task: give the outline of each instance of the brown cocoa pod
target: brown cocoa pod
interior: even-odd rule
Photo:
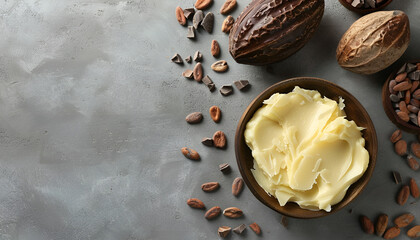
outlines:
[[[226,0],[224,4],[222,6],[220,10],[220,13],[224,15],[229,13],[234,10],[237,4],[236,0]]]
[[[219,187],[220,186],[218,182],[210,182],[206,183],[203,183],[201,187],[203,191],[208,192],[212,192],[218,189]]]
[[[223,215],[230,218],[238,218],[243,216],[243,213],[241,209],[234,207],[228,207],[230,208],[226,208],[223,212]]]
[[[218,235],[223,238],[226,238],[229,234],[231,231],[231,227],[227,226],[222,226],[218,228]]]
[[[200,160],[200,155],[194,150],[190,148],[185,147],[181,149],[182,154],[187,158],[191,160]]]
[[[218,123],[220,120],[221,116],[221,112],[220,108],[216,106],[212,106],[211,108],[210,106],[209,112],[210,116],[214,122]]]
[[[216,40],[212,40],[211,47],[211,52],[212,56],[217,57],[220,55],[220,48],[219,44]]]
[[[388,215],[384,214],[380,214],[382,215],[379,215],[378,219],[377,219],[375,227],[376,233],[378,236],[382,236],[386,230],[388,223]]]
[[[383,237],[385,238],[383,239],[392,239],[398,237],[400,233],[400,228],[399,228],[395,226],[396,227],[392,227],[388,229],[387,229]]]
[[[213,142],[215,147],[220,148],[225,148],[226,144],[226,138],[225,134],[221,131],[218,131],[214,133],[213,138]]]
[[[402,138],[402,131],[398,129],[394,131],[390,138],[390,139],[392,143],[396,143],[398,141]]]
[[[175,11],[176,17],[179,23],[179,24],[184,26],[186,23],[186,19],[184,15],[183,9],[182,8],[178,6]]]
[[[410,193],[410,191],[409,186],[406,185],[401,188],[402,189],[398,192],[397,199],[397,203],[400,205],[404,205],[407,201],[409,197]]]
[[[196,198],[191,198],[187,200],[187,203],[190,207],[198,209],[204,209],[205,207],[204,203],[200,200]]]
[[[235,178],[232,184],[232,193],[234,196],[238,196],[241,192],[242,191],[244,186],[244,182],[242,178],[240,177],[236,177],[238,178]]]
[[[213,2],[213,0],[197,0],[194,6],[195,6],[196,9],[200,10],[204,10],[208,8]]]
[[[205,216],[205,218],[209,220],[213,219],[217,217],[221,214],[221,208],[218,206],[214,206],[216,207],[213,207],[206,212],[204,216]]]
[[[226,17],[222,24],[222,26],[221,31],[225,33],[229,33],[232,28],[235,21],[233,17],[229,15],[229,16]]]
[[[373,234],[374,232],[374,226],[371,220],[367,217],[363,215],[361,216],[360,217],[360,222],[361,226],[365,233],[369,234]]]
[[[403,214],[394,219],[394,223],[397,227],[402,228],[408,226],[414,219],[414,215],[413,215],[410,213],[406,213],[404,214]]]
[[[407,236],[411,238],[413,238],[420,237],[420,225],[417,225],[413,227],[407,231]]]
[[[410,191],[411,195],[415,198],[418,198],[420,195],[419,189],[417,184],[415,180],[412,178],[411,178],[409,183]]]
[[[237,19],[229,35],[229,51],[236,62],[245,64],[258,65],[265,65],[282,60],[290,56],[303,47],[314,34],[320,23],[324,12],[324,0],[298,0],[284,1],[270,0],[264,1],[256,0],[252,0],[250,4],[246,7]]]
[[[407,16],[403,11],[381,11],[365,15],[352,24],[342,37],[337,48],[336,55],[337,60],[340,66],[352,72],[363,74],[372,74],[380,71],[386,68],[400,58],[407,48],[410,41],[410,33],[409,20]],[[406,90],[411,88],[406,88]]]
[[[394,146],[395,151],[398,155],[403,156],[407,153],[407,144],[405,140],[401,139],[395,143]]]
[[[260,226],[256,223],[255,222],[249,225],[249,227],[258,235],[262,234],[261,233],[261,229]]]
[[[413,142],[411,145],[411,151],[416,157],[420,158],[420,143],[418,142]]]

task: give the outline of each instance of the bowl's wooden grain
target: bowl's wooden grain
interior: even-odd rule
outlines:
[[[371,13],[373,12],[382,10],[384,8],[392,2],[392,0],[384,0],[386,1],[378,6],[379,7],[373,8],[356,8],[354,7],[345,0],[339,0],[340,3],[346,8],[351,11],[361,14],[366,14]]]
[[[390,95],[389,87],[388,86],[390,81],[395,78],[397,72],[399,68],[392,72],[384,84],[382,90],[382,102],[384,110],[389,119],[399,128],[402,130],[407,132],[416,134],[420,134],[420,127],[414,125],[409,122],[405,122],[399,118],[392,106],[392,103],[389,97]],[[406,63],[415,63],[413,64],[420,62],[420,60],[412,60],[414,61],[409,61]]]
[[[302,77],[300,78],[294,78],[282,81],[269,87],[260,94],[252,101],[243,114],[240,120],[236,131],[235,140],[235,150],[238,167],[243,178],[248,187],[255,197],[267,206],[280,213],[291,217],[302,218],[315,218],[329,215],[343,208],[359,195],[367,184],[373,172],[376,163],[377,149],[377,139],[374,126],[368,114],[361,104],[348,92],[342,88],[328,81],[318,78]],[[257,183],[251,171],[253,164],[253,158],[250,150],[246,144],[244,134],[247,122],[251,119],[255,112],[264,104],[261,103],[275,93],[287,93],[293,90],[296,85],[306,89],[317,90],[324,96],[337,101],[340,96],[344,98],[346,106],[347,119],[355,121],[358,126],[365,128],[363,135],[366,141],[365,146],[369,153],[370,157],[369,165],[364,175],[355,183],[351,185],[342,201],[332,207],[331,212],[322,211],[312,211],[303,209],[294,203],[287,203],[284,207],[280,206],[276,198],[269,196]]]

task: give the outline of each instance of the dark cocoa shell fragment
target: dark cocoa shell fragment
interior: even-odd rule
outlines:
[[[288,1],[268,0],[252,0],[252,2],[245,8],[236,21],[229,35],[229,50],[234,59],[239,63],[255,65],[264,65],[283,60],[296,52],[304,46],[307,41],[311,38],[317,29],[323,16],[325,3],[324,0],[292,0]]]

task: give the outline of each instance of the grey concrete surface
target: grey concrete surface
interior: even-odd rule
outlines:
[[[129,1],[105,0],[0,0],[0,240],[90,239],[94,240],[123,239],[217,239],[217,227],[224,225],[235,227],[242,223],[258,222],[264,232],[259,238],[248,228],[244,236],[231,235],[231,239],[377,239],[361,232],[357,218],[362,213],[372,218],[385,211],[392,218],[403,212],[412,212],[417,218],[414,223],[419,225],[420,211],[417,204],[400,206],[395,203],[395,196],[400,186],[395,185],[389,175],[392,170],[399,170],[406,181],[410,175],[420,182],[419,174],[409,169],[403,160],[396,156],[388,139],[394,127],[385,115],[381,105],[381,87],[390,71],[405,60],[420,58],[420,1],[408,0],[395,0],[387,9],[401,9],[409,15],[412,33],[410,47],[398,63],[380,73],[370,76],[357,75],[341,69],[335,61],[335,49],[342,34],[359,16],[346,10],[336,0],[326,0],[326,9],[320,28],[308,44],[299,52],[285,61],[266,67],[255,67],[236,64],[228,53],[227,36],[219,30],[224,17],[218,13],[222,0],[217,0],[210,10],[215,13],[215,28],[212,35],[200,30],[196,42],[186,39],[187,29],[177,23],[174,13],[175,6],[192,7],[194,0],[133,0]],[[323,78],[339,84],[357,97],[369,112],[376,127],[379,141],[379,151],[376,169],[367,189],[348,208],[328,217],[311,220],[289,219],[288,230],[281,225],[281,216],[263,205],[246,188],[238,199],[230,194],[231,182],[239,174],[235,159],[233,139],[237,123],[244,109],[257,94],[273,83],[295,76],[311,76]],[[181,77],[181,72],[194,66],[190,64],[179,66],[170,62],[172,55],[177,52],[184,58],[197,50],[201,50],[204,55],[203,67],[218,87],[240,79],[248,79],[253,87],[246,93],[236,90],[232,96],[224,97],[217,92],[210,93],[205,86]],[[233,206],[241,208],[246,216],[242,219],[229,219],[222,217],[210,222],[203,218],[204,211],[191,209],[185,204],[189,197],[199,197],[209,207],[218,205],[223,208]],[[210,64],[215,60],[210,54],[210,41],[217,38],[223,50],[220,59],[227,59],[231,69],[222,75],[210,71]],[[227,134],[228,147],[225,151],[208,148],[199,143],[202,137],[211,137],[216,130],[222,130]],[[203,156],[200,162],[189,161],[181,155],[180,148],[186,146],[196,149]],[[188,125],[183,118],[192,111],[204,111],[204,121],[198,125]],[[217,125],[209,119],[208,108],[213,105],[219,105],[223,113],[222,121]],[[221,182],[221,189],[214,193],[208,194],[201,191],[200,185],[208,180]],[[218,163],[231,163],[234,172],[225,176],[218,171]],[[249,1],[238,0],[239,5],[232,15],[236,18]],[[406,139],[414,140],[414,136],[405,133]]]

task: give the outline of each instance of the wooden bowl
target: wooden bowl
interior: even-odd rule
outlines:
[[[401,66],[399,68],[392,72],[384,84],[382,90],[382,102],[384,110],[389,119],[400,129],[407,132],[416,134],[420,134],[420,127],[414,125],[409,122],[405,122],[399,118],[392,106],[392,103],[389,97],[390,93],[388,85],[391,80],[394,79],[397,72]],[[415,63],[413,64],[420,62],[420,60],[416,60],[418,61],[409,61],[406,63]]]
[[[377,138],[374,126],[367,112],[355,97],[345,90],[334,83],[322,79],[309,77],[302,77],[298,78],[294,78],[282,81],[271,86],[265,90],[252,101],[243,114],[240,120],[236,131],[235,140],[235,150],[237,162],[240,172],[247,186],[257,199],[270,208],[280,213],[291,217],[300,218],[314,218],[326,216],[338,211],[344,207],[357,197],[366,186],[373,172],[376,163],[377,149]],[[253,167],[253,159],[251,151],[245,141],[244,132],[247,124],[257,110],[263,106],[263,101],[275,93],[287,93],[292,91],[295,86],[299,86],[304,89],[317,90],[323,95],[338,102],[340,96],[344,98],[346,106],[345,111],[349,120],[354,120],[358,126],[365,128],[363,135],[366,141],[365,147],[368,151],[370,156],[369,166],[363,176],[356,182],[351,185],[342,201],[332,206],[330,213],[323,210],[317,211],[313,211],[300,208],[296,203],[289,202],[284,206],[280,206],[276,198],[269,196],[259,185],[256,181],[251,171]]]
[[[373,12],[382,10],[384,8],[392,2],[392,0],[384,0],[384,2],[377,7],[375,8],[356,8],[354,7],[345,0],[339,0],[340,3],[346,8],[351,11],[361,14],[366,14],[371,13]]]

